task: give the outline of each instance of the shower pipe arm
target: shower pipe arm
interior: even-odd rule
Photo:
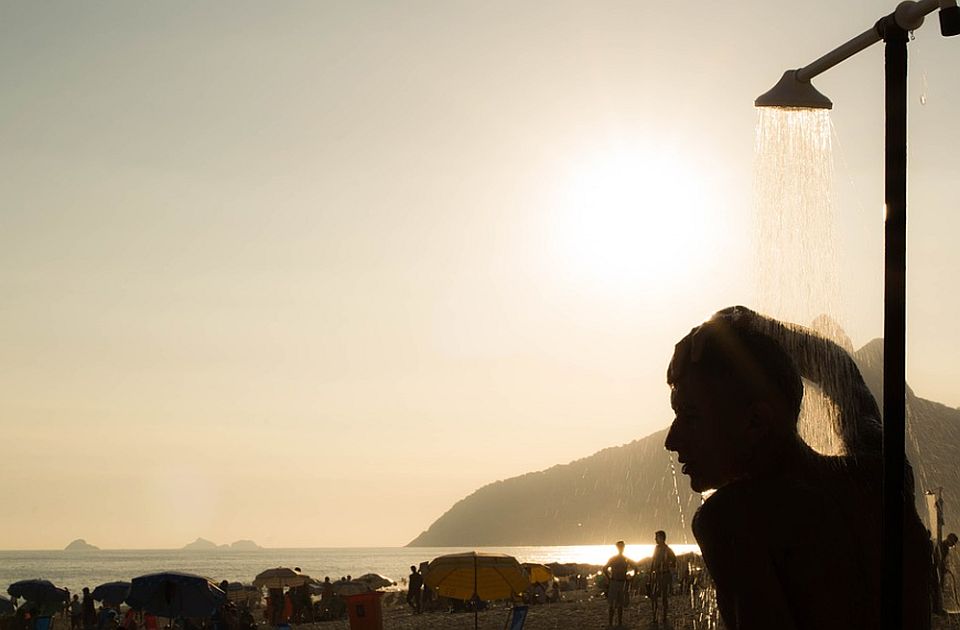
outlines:
[[[891,20],[898,27],[906,31],[911,31],[921,27],[925,16],[941,8],[956,4],[956,0],[907,0],[899,5],[893,13],[877,22],[875,26],[857,36],[812,62],[796,71],[797,80],[806,82],[826,71],[883,39],[883,35],[887,25]]]

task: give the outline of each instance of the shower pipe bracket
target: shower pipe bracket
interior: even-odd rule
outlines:
[[[896,7],[894,12],[882,18],[872,27],[807,65],[796,70],[796,80],[807,82],[840,63],[884,39],[884,32],[890,30],[890,26],[894,25],[907,32],[915,30],[922,26],[925,16],[937,10],[948,11],[956,8],[957,0],[906,0]]]

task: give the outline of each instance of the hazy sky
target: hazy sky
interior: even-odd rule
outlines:
[[[201,535],[221,543],[247,537],[269,546],[403,545],[457,500],[485,483],[591,454],[665,427],[671,418],[663,373],[675,340],[721,306],[754,300],[751,187],[756,98],[782,75],[869,27],[895,3],[876,1],[782,3],[518,2],[15,2],[0,0],[0,479],[0,548],[59,548],[77,536],[106,547],[177,547]],[[960,214],[957,209],[960,85],[955,78],[960,42],[940,38],[934,17],[911,45],[910,383],[920,395],[956,406],[960,334],[957,330]],[[880,334],[882,285],[882,48],[878,45],[815,81],[834,103],[846,326],[857,346]]]

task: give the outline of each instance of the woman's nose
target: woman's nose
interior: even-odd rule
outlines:
[[[665,449],[671,451],[676,451],[679,449],[679,445],[681,441],[681,434],[682,430],[679,426],[678,422],[675,418],[671,424],[666,437],[664,445]]]

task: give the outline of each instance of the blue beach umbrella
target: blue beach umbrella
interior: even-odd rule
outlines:
[[[34,604],[43,605],[48,605],[69,602],[69,592],[65,589],[56,586],[48,580],[36,579],[20,580],[12,584],[8,587],[7,591],[10,596],[16,598],[22,598]]]
[[[216,610],[226,599],[225,593],[213,582],[207,578],[191,574],[175,572],[163,572],[141,576],[133,579],[125,602],[133,608],[154,615],[167,618],[190,617],[206,618],[212,616]]]
[[[107,604],[114,604],[118,605],[124,601],[129,593],[131,586],[131,582],[119,581],[115,581],[102,584],[96,587],[91,594],[94,600],[101,601]]]

